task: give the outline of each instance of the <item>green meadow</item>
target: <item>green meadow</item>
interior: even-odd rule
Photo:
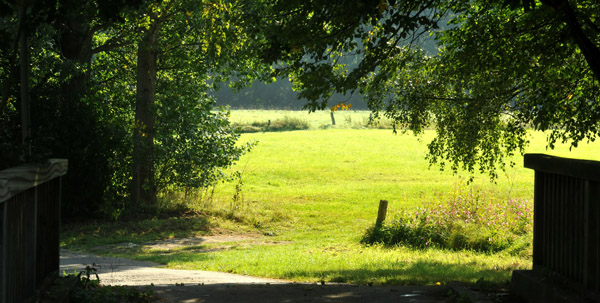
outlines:
[[[232,170],[240,172],[240,177],[205,191],[183,193],[175,192],[164,194],[161,199],[165,209],[187,209],[186,218],[168,218],[158,215],[139,223],[99,223],[92,226],[68,226],[62,234],[62,247],[158,262],[170,268],[210,270],[306,282],[311,281],[390,284],[433,284],[453,281],[502,283],[510,279],[512,270],[531,268],[530,256],[433,248],[417,249],[401,246],[364,245],[359,242],[366,230],[374,224],[379,200],[389,200],[388,220],[392,220],[399,211],[413,209],[428,201],[441,200],[460,192],[479,191],[491,202],[518,199],[533,200],[533,171],[523,168],[521,155],[512,159],[516,165],[498,173],[498,178],[492,182],[487,175],[476,174],[473,183],[466,184],[471,175],[465,172],[440,171],[438,167],[431,167],[425,158],[428,142],[434,137],[434,131],[429,130],[419,137],[390,130],[364,127],[369,118],[368,112],[335,112],[336,126],[332,127],[329,111],[315,113],[286,111],[231,111],[231,121],[240,124],[294,117],[309,123],[309,130],[285,132],[259,132],[243,134],[240,142],[258,142],[253,150],[242,157]],[[546,150],[544,133],[530,132],[528,153],[544,153],[575,158],[599,159],[599,143],[582,144],[571,152],[566,144],[559,144],[555,150]],[[163,249],[148,245],[148,241],[210,234],[240,234],[249,236],[244,240]],[[115,249],[125,242],[139,244],[133,248]]]

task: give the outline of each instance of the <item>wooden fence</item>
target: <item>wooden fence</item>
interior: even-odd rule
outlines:
[[[34,295],[37,289],[48,279],[58,275],[59,263],[59,241],[61,177],[67,173],[68,160],[53,159],[44,164],[28,164],[0,171],[0,303],[22,302]]]
[[[600,162],[593,161],[569,159],[539,154],[526,154],[524,160],[524,166],[535,170],[534,197],[534,229],[533,252],[533,271],[549,273],[564,278],[568,283],[585,292],[597,295],[600,288]]]

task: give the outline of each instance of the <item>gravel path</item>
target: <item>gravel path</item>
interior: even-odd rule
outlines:
[[[288,282],[277,280],[252,277],[227,273],[192,270],[180,270],[160,268],[160,264],[150,262],[138,261],[121,258],[105,257],[65,250],[61,250],[60,263],[60,273],[77,273],[83,270],[88,266],[92,266],[96,269],[101,282],[105,285],[121,285],[138,286],[155,284],[154,285],[197,284],[248,283],[270,283],[275,284]]]

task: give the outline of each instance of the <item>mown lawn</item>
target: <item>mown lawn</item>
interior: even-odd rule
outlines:
[[[243,157],[233,169],[241,172],[241,180],[217,185],[211,199],[175,194],[164,197],[173,203],[181,203],[202,213],[204,224],[186,230],[181,220],[176,221],[177,231],[170,231],[165,219],[156,218],[140,225],[135,237],[127,237],[127,224],[117,231],[108,224],[67,229],[63,235],[63,247],[95,251],[158,262],[172,268],[212,270],[300,281],[319,281],[402,284],[432,284],[453,281],[474,282],[480,280],[501,283],[509,279],[512,270],[531,267],[531,259],[504,253],[494,254],[436,249],[419,250],[403,247],[364,246],[358,242],[366,229],[374,223],[380,198],[390,201],[388,217],[393,218],[395,212],[416,207],[424,202],[449,196],[459,189],[466,191],[476,188],[492,201],[514,198],[533,200],[533,172],[522,167],[522,157],[514,157],[515,166],[500,174],[493,184],[486,175],[477,175],[472,185],[465,185],[470,174],[441,171],[435,167],[430,168],[424,157],[434,131],[427,131],[420,139],[408,134],[395,135],[388,129],[346,128],[342,126],[332,128],[322,127],[331,121],[328,112],[310,114],[300,112],[234,111],[231,119],[235,121],[250,121],[254,119],[276,119],[283,115],[305,117],[314,128],[304,131],[243,134],[241,141],[259,141],[254,150]],[[241,243],[222,243],[168,250],[152,249],[141,246],[131,250],[111,251],[110,246],[124,241],[138,243],[154,239],[209,234],[214,232],[263,234],[260,240]],[[598,143],[583,144],[572,153],[566,145],[560,145],[552,154],[577,158],[598,159]],[[531,132],[531,145],[527,152],[545,152],[545,135]],[[369,116],[364,112],[343,112],[353,117],[341,121],[356,121]],[[101,249],[93,248],[100,242],[105,246]]]

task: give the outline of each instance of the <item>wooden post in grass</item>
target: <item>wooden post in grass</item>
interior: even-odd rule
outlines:
[[[387,212],[388,201],[386,200],[380,200],[377,218],[376,221],[376,227],[380,227],[383,223],[385,220]]]

